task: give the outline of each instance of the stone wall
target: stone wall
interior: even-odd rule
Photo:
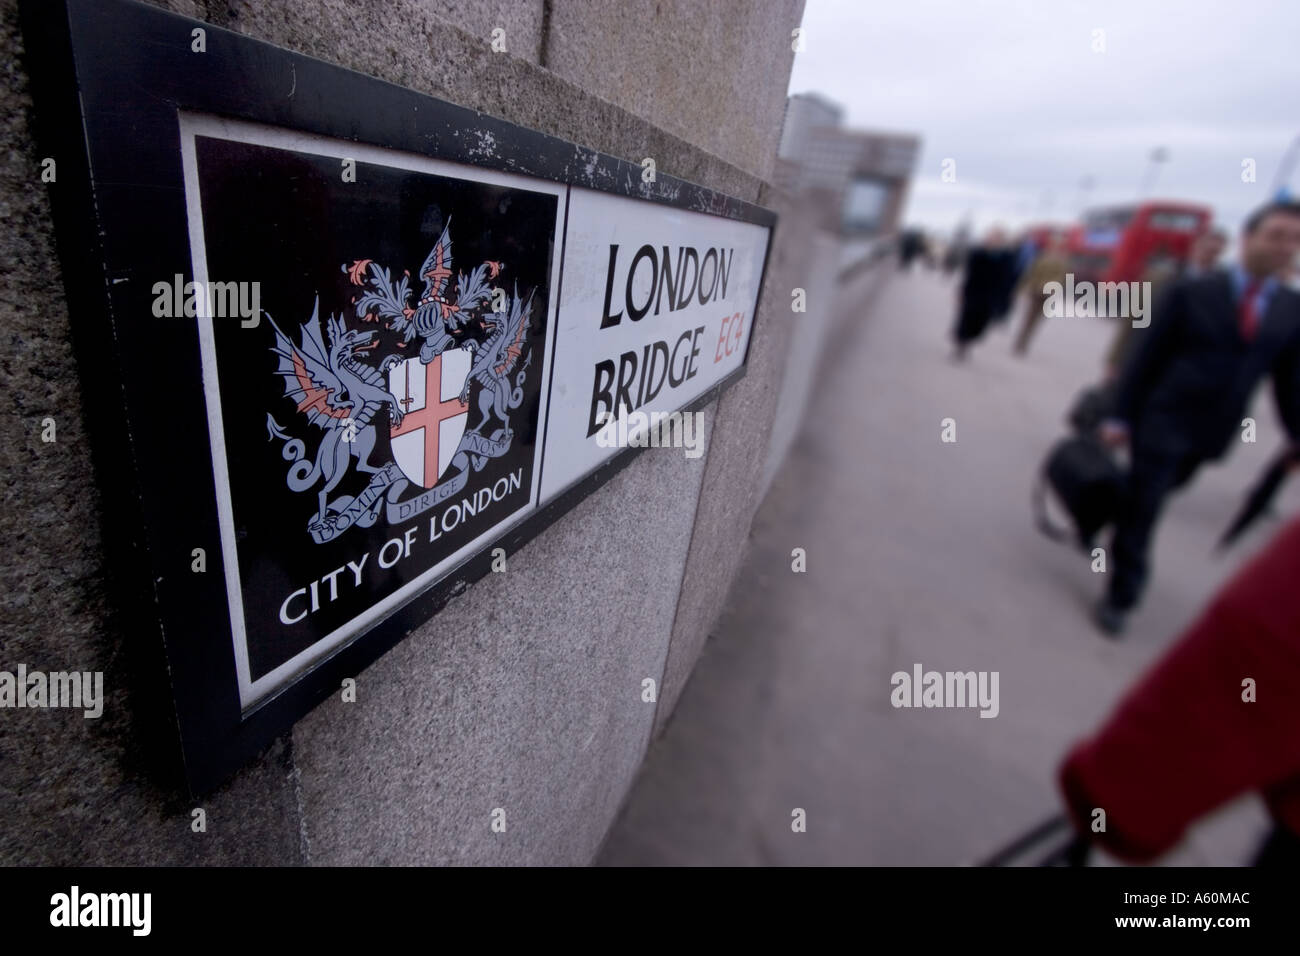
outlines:
[[[141,747],[141,710],[132,697],[127,643],[107,592],[101,530],[108,502],[99,493],[82,422],[93,398],[80,391],[46,194],[30,132],[30,103],[15,0],[0,0],[0,43],[9,74],[0,111],[7,143],[0,171],[0,323],[0,385],[10,412],[0,419],[0,458],[5,476],[0,524],[13,556],[0,571],[0,665],[104,671],[108,703],[99,721],[57,710],[0,712],[0,864],[587,863],[614,817],[656,728],[664,723],[728,591],[759,499],[792,331],[789,293],[815,268],[799,210],[765,184],[775,153],[802,0],[758,4],[627,0],[619,5],[571,0],[536,2],[297,0],[171,0],[162,6],[639,163],[651,156],[660,170],[775,209],[781,215],[745,378],[706,409],[706,455],[692,460],[669,450],[649,451],[511,558],[508,573],[487,576],[359,676],[358,702],[325,701],[203,803],[208,832],[191,833],[189,801],[156,786]],[[657,705],[640,700],[645,676],[661,685]],[[39,440],[44,417],[57,419],[57,442]],[[491,832],[490,813],[505,808],[507,832]],[[505,29],[506,53],[491,51],[496,27]]]

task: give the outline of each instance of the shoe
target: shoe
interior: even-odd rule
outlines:
[[[1126,616],[1126,611],[1112,604],[1108,598],[1102,598],[1095,607],[1093,616],[1094,622],[1099,629],[1109,637],[1116,638],[1122,634],[1125,628]]]

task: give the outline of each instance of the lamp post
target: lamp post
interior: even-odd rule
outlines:
[[[1285,152],[1279,165],[1271,190],[1272,199],[1281,200],[1287,199],[1290,194],[1287,184],[1298,159],[1300,159],[1300,135],[1298,135]]]
[[[1168,150],[1164,147],[1155,147],[1149,157],[1149,163],[1138,192],[1139,197],[1146,196],[1154,184],[1159,172],[1160,165],[1168,160],[1169,156]]]

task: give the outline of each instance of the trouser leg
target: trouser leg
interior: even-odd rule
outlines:
[[[1026,353],[1037,326],[1042,317],[1042,304],[1035,297],[1031,297],[1031,302],[1027,305],[1022,325],[1014,347],[1016,352],[1022,354]]]
[[[1133,608],[1139,601],[1149,576],[1150,552],[1154,530],[1168,492],[1188,481],[1194,468],[1177,460],[1153,459],[1135,453],[1111,544],[1114,575],[1110,578],[1109,599],[1116,607],[1126,610]]]
[[[1279,825],[1275,825],[1268,836],[1257,850],[1251,865],[1258,867],[1283,867],[1293,870],[1300,866],[1300,836]]]

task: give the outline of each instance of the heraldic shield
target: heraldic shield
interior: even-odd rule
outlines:
[[[472,365],[472,354],[468,348],[444,350],[425,365],[414,355],[391,368],[388,374],[390,392],[397,397],[402,413],[400,424],[390,426],[391,447],[396,465],[413,485],[429,489],[434,488],[448,468],[461,442],[468,420],[469,404],[462,400]]]
[[[322,321],[318,295],[310,320],[300,325],[296,341],[267,316],[275,335],[276,373],[299,412],[324,433],[312,452],[307,442],[283,428],[272,413],[267,413],[267,433],[283,445],[282,458],[292,463],[285,481],[294,492],[315,490],[318,504],[306,528],[317,544],[328,542],[353,527],[371,528],[384,515],[389,524],[404,522],[462,492],[472,475],[510,454],[515,433],[511,419],[524,403],[524,386],[533,355],[526,338],[534,318],[535,287],[521,294],[517,284],[494,286],[506,264],[488,259],[467,273],[453,272],[449,226],[445,228],[420,269],[424,291],[412,288],[409,271],[398,276],[370,258],[340,265],[353,292],[349,305],[356,318],[331,313]],[[383,461],[383,438],[386,427],[390,457]],[[345,483],[365,475],[364,489]]]

